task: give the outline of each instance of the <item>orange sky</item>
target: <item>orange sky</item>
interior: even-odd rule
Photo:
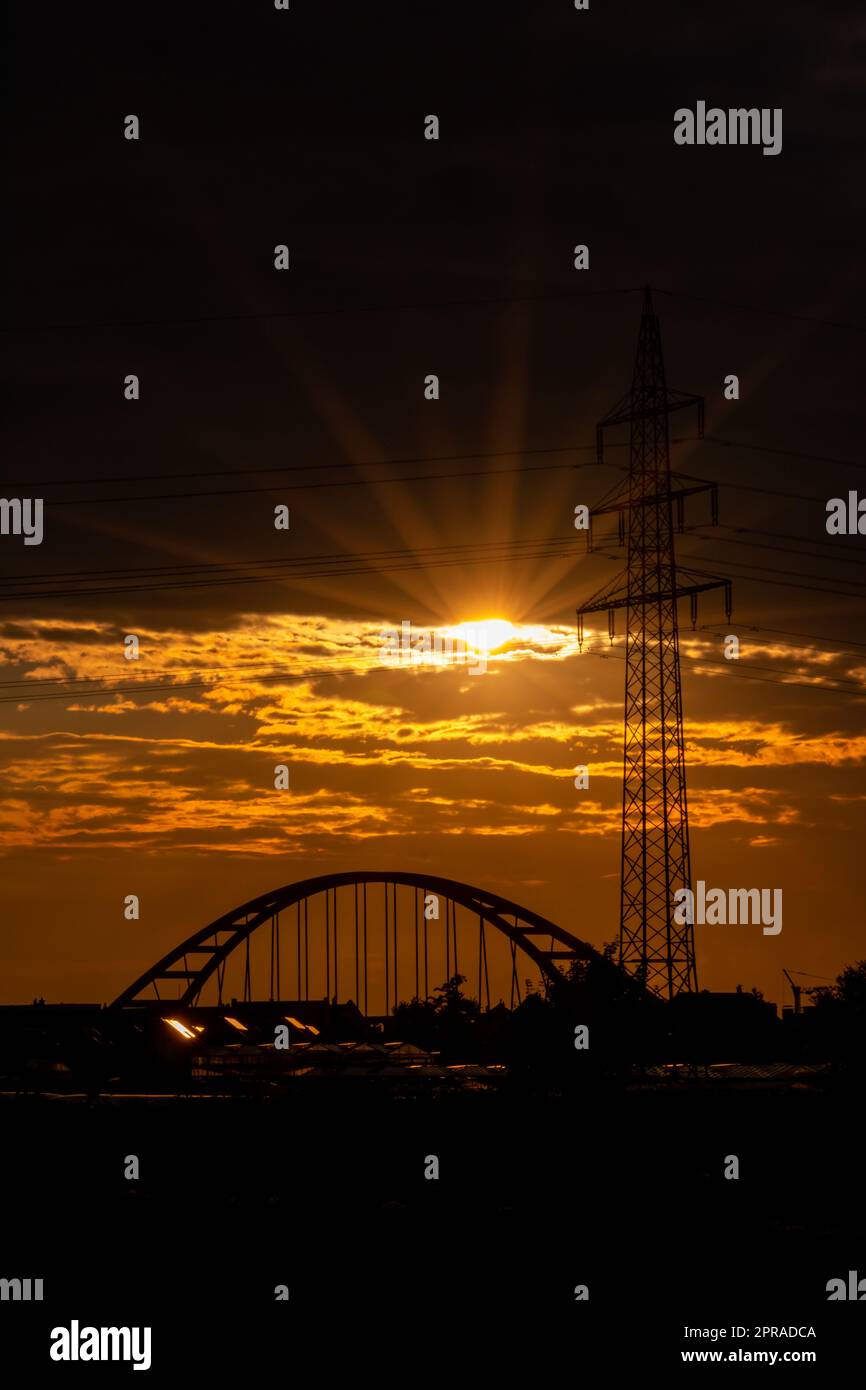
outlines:
[[[481,885],[544,913],[597,946],[617,934],[623,647],[597,635],[582,656],[567,626],[517,625],[474,675],[463,660],[389,667],[381,659],[381,623],[274,613],[251,616],[220,632],[167,626],[140,631],[141,660],[125,662],[113,626],[70,621],[36,624],[32,636],[3,639],[3,656],[34,679],[98,677],[110,684],[163,683],[160,693],[7,703],[0,741],[3,763],[4,1002],[34,997],[106,1000],[183,935],[256,893],[318,872],[396,867],[424,870]],[[764,937],[759,926],[696,927],[700,983],[717,989],[756,985],[778,1001],[780,967],[833,975],[863,948],[854,848],[863,835],[865,734],[850,728],[851,702],[798,687],[763,687],[722,668],[697,664],[684,674],[693,874],[713,886],[783,888],[785,925],[779,937]],[[746,647],[743,658],[817,682],[857,672],[851,658],[767,643]],[[686,632],[681,643],[684,656],[719,660],[719,638]],[[134,891],[142,901],[141,921],[124,921],[122,899]],[[273,790],[275,764],[290,766],[290,791]],[[211,680],[210,688],[171,694],[171,682]],[[574,789],[577,764],[590,767],[590,788]],[[260,678],[274,671],[299,677],[291,686]]]
[[[866,953],[859,866],[866,818],[862,536],[828,536],[824,501],[862,486],[863,181],[851,176],[862,139],[850,14],[803,6],[786,28],[755,11],[774,42],[748,43],[726,15],[688,13],[660,50],[657,6],[636,6],[627,26],[562,5],[462,7],[459,23],[427,23],[420,45],[412,5],[379,15],[357,6],[310,6],[302,24],[266,6],[245,6],[244,35],[218,5],[177,40],[128,38],[123,23],[84,25],[76,11],[46,27],[39,6],[23,7],[14,35],[9,402],[2,495],[45,497],[44,544],[0,536],[0,998],[108,1000],[179,939],[257,893],[326,870],[411,868],[496,889],[599,945],[618,933],[623,652],[602,633],[579,655],[574,610],[625,564],[613,525],[590,556],[573,527],[575,505],[599,506],[628,473],[628,432],[611,430],[598,464],[595,426],[630,389],[644,287],[652,285],[669,388],[706,398],[704,439],[687,411],[671,416],[671,468],[719,487],[719,525],[711,529],[707,495],[687,498],[676,563],[732,578],[740,668],[722,660],[722,598],[702,594],[696,634],[680,612],[693,878],[717,887],[782,889],[784,929],[696,927],[699,981],[715,989],[757,986],[780,1001],[782,966],[829,977]],[[481,675],[459,665],[388,666],[379,659],[382,627],[443,628],[488,617],[516,625]],[[784,108],[785,153],[676,146],[671,120],[697,94],[715,104]],[[141,111],[141,140],[125,140],[120,113]],[[275,763],[290,765],[291,791],[273,790]],[[441,139],[424,139],[424,115],[441,116]],[[140,637],[140,661],[123,659],[126,633]],[[129,893],[141,896],[141,921],[123,919]],[[290,530],[274,530],[274,505],[291,509]],[[273,247],[291,246],[290,270],[276,270]],[[574,767],[587,764],[591,785],[575,790]],[[588,269],[575,268],[574,245],[589,246]],[[128,373],[140,379],[137,401],[123,393]]]

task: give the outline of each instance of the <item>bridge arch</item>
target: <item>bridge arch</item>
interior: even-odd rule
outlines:
[[[334,995],[339,996],[339,962],[337,929],[337,890],[353,889],[355,961],[355,1002],[367,1012],[367,888],[371,885],[384,885],[385,1013],[397,999],[398,887],[414,890],[415,994],[419,992],[419,895],[445,901],[445,944],[448,959],[449,930],[453,931],[453,959],[456,974],[458,963],[457,907],[478,919],[478,964],[479,998],[487,968],[485,930],[488,926],[508,940],[515,980],[517,950],[532,959],[546,987],[563,980],[573,962],[603,959],[596,950],[545,917],[506,898],[477,887],[437,875],[386,871],[360,871],[328,874],[297,881],[246,902],[199,929],[147,969],[114,1000],[114,1008],[168,1001],[160,992],[160,985],[181,989],[170,1001],[178,1006],[196,1006],[204,988],[215,975],[220,1004],[227,960],[239,949],[246,954],[245,998],[251,998],[249,951],[251,937],[270,922],[270,998],[274,998],[274,946],[276,942],[276,997],[281,998],[280,915],[295,907],[297,916],[297,972],[300,986],[302,949],[302,914],[306,943],[305,967],[309,971],[308,903],[324,894],[324,951],[328,961],[327,997],[331,997],[330,954],[333,943]],[[388,970],[389,916],[389,887],[392,891],[394,996],[391,1000]],[[359,967],[360,907],[363,911],[364,966],[365,974],[363,999]],[[425,995],[429,987],[426,968],[427,918],[422,916],[425,957]],[[142,997],[152,988],[155,998]],[[333,902],[333,923],[328,909]]]

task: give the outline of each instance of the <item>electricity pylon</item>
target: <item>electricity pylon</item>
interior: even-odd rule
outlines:
[[[717,485],[679,478],[670,471],[669,414],[696,405],[699,437],[703,434],[703,398],[666,387],[658,320],[646,287],[630,392],[598,423],[598,462],[601,463],[605,428],[630,424],[630,460],[628,476],[605,505],[592,509],[592,517],[618,513],[620,545],[625,542],[625,520],[628,516],[627,569],[578,609],[578,639],[582,650],[584,615],[607,610],[610,642],[615,638],[615,609],[627,609],[619,961],[654,993],[668,997],[697,989],[693,924],[676,922],[674,893],[691,885],[688,816],[678,626],[678,599],[690,595],[692,626],[696,623],[698,592],[724,587],[727,615],[730,619],[731,587],[727,580],[692,570],[677,572],[674,547],[674,502],[678,531],[683,529],[684,497],[709,490],[714,524],[718,513]]]

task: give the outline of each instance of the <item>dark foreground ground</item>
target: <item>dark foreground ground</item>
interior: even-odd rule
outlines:
[[[866,1302],[827,1302],[827,1281],[855,1270],[866,1279],[862,1107],[856,1092],[687,1086],[562,1099],[470,1092],[424,1099],[347,1091],[325,1081],[284,1100],[103,1100],[97,1103],[10,1096],[0,1101],[3,1206],[0,1277],[43,1277],[43,1303],[0,1303],[4,1358],[20,1358],[28,1380],[83,1378],[113,1384],[133,1373],[130,1365],[57,1365],[48,1359],[50,1328],[71,1322],[153,1327],[153,1381],[160,1384],[256,1384],[276,1378],[330,1385],[349,1376],[397,1385],[473,1375],[554,1383],[596,1373],[704,1374],[681,1363],[681,1349],[816,1352],[815,1364],[781,1364],[783,1371],[825,1385],[859,1375],[866,1338]],[[715,1342],[682,1337],[685,1327],[746,1327],[748,1335]],[[818,1336],[800,1339],[760,1336],[762,1327],[814,1328]],[[726,1373],[758,1378],[781,1368],[744,1363]],[[739,1157],[740,1180],[723,1178],[727,1155]],[[124,1180],[124,1161],[139,1156],[140,1180]],[[439,1180],[424,1179],[428,1155],[439,1157]],[[287,1303],[273,1297],[281,1283],[290,1289]],[[588,1285],[589,1301],[574,1300],[580,1284]]]

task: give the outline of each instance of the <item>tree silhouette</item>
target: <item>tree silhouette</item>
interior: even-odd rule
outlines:
[[[462,986],[466,983],[466,976],[455,974],[434,989],[433,997],[422,1000],[416,997],[407,1003],[399,1003],[392,1013],[395,1023],[405,1040],[427,1048],[440,1051],[444,1058],[458,1057],[465,1061],[475,1052],[474,1027],[480,1011],[478,1001],[463,994]]]
[[[866,1064],[866,959],[844,968],[833,985],[816,989],[813,994],[814,1011],[825,1041],[829,1046],[835,1062],[845,1068],[863,1069]]]

